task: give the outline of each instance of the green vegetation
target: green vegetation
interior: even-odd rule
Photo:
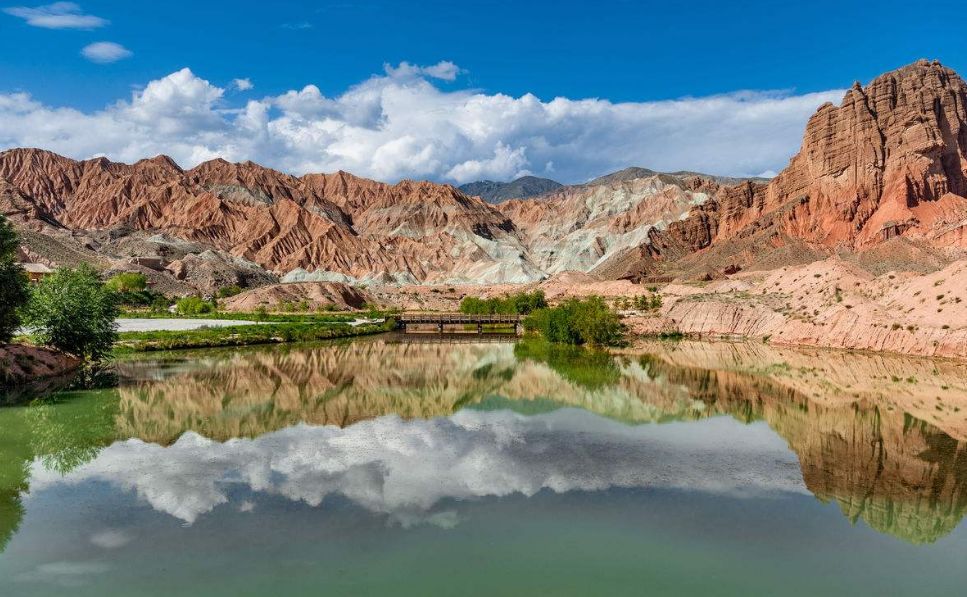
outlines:
[[[233,346],[311,341],[376,334],[391,331],[397,326],[395,320],[388,320],[384,323],[354,326],[339,324],[320,325],[320,323],[294,322],[261,324],[215,328],[205,328],[189,331],[170,331],[128,332],[120,334],[115,350],[116,353]]]
[[[24,321],[39,342],[87,359],[98,360],[109,352],[116,337],[115,319],[119,312],[116,294],[102,283],[96,271],[89,265],[83,264],[76,269],[60,268],[39,283],[33,290],[30,301],[24,311]]]
[[[20,324],[20,316],[19,311],[27,302],[29,298],[28,279],[23,269],[16,260],[16,252],[19,242],[17,235],[10,224],[4,216],[0,214],[0,342],[9,342],[13,334],[18,328]]]
[[[115,275],[106,282],[108,288],[118,293],[133,293],[143,291],[147,289],[147,279],[143,274],[127,272],[123,272]]]
[[[295,301],[282,301],[276,306],[276,310],[286,313],[294,313],[303,312],[303,313],[312,311],[312,305],[308,300],[304,299],[297,302]]]
[[[598,346],[615,346],[623,344],[624,328],[617,316],[600,297],[594,296],[585,299],[569,299],[556,307],[537,309],[524,320],[523,325],[528,332],[538,332],[548,341],[558,343],[579,345],[588,344]]]
[[[299,314],[277,313],[270,313],[263,307],[258,307],[252,312],[231,312],[217,311],[209,313],[191,314],[173,314],[166,311],[156,312],[147,312],[133,311],[121,313],[120,317],[125,318],[164,319],[178,318],[193,319],[208,319],[242,321],[287,322],[326,323],[345,323],[354,321],[357,317],[353,314],[337,313],[303,313]],[[383,317],[384,313],[380,312],[376,317]],[[368,312],[365,316],[371,316]]]
[[[106,283],[107,288],[115,292],[120,306],[140,308],[146,307],[155,312],[166,310],[170,304],[170,300],[163,295],[148,288],[148,282],[146,276],[140,273],[132,272],[121,272],[108,279]]]
[[[656,291],[646,295],[637,295],[633,297],[619,297],[614,300],[614,304],[615,308],[625,310],[650,311],[658,310],[662,305],[662,298]]]
[[[529,338],[515,344],[514,355],[519,360],[529,360],[544,363],[564,378],[589,390],[594,390],[616,384],[620,378],[620,372],[612,356],[605,352],[571,345],[555,344],[539,338]]]
[[[491,314],[526,315],[540,309],[546,308],[548,304],[543,291],[539,290],[530,293],[519,293],[502,297],[485,299],[474,297],[466,297],[460,302],[460,313],[478,315]]]
[[[196,296],[191,296],[180,299],[176,302],[176,310],[179,315],[198,315],[209,314],[215,312],[217,308],[215,302],[210,302]]]
[[[230,285],[219,289],[216,294],[216,298],[226,298],[234,296],[239,294],[242,292],[242,288],[237,285]]]

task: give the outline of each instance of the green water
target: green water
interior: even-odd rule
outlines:
[[[116,386],[101,389],[48,392],[0,409],[0,595],[526,595],[955,595],[967,587],[967,533],[961,523],[967,504],[967,457],[956,393],[967,386],[967,374],[958,365],[839,354],[827,357],[829,368],[796,368],[797,357],[813,362],[818,356],[680,345],[643,354],[614,357],[535,344],[406,342],[386,337],[331,344],[174,353],[124,361],[116,366]],[[903,394],[876,381],[899,369],[914,370],[924,387],[948,388],[928,418],[914,397],[909,412],[859,389]]]

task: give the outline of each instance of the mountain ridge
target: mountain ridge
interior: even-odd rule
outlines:
[[[800,150],[781,173],[769,181],[627,168],[579,185],[560,185],[527,199],[513,198],[493,205],[450,184],[405,180],[391,185],[342,172],[294,176],[249,162],[231,163],[219,157],[186,170],[163,154],[126,165],[102,157],[77,161],[40,149],[12,149],[0,153],[0,206],[23,228],[53,237],[79,255],[85,250],[106,255],[116,268],[156,260],[161,273],[192,282],[191,268],[205,262],[206,284],[231,279],[235,268],[261,268],[269,275],[291,280],[432,284],[530,282],[573,270],[607,278],[701,277],[727,271],[801,263],[839,253],[861,253],[903,242],[956,259],[967,252],[967,87],[955,72],[935,62],[918,61],[848,90],[839,106],[824,103],[808,121]],[[27,248],[42,257],[43,247]]]

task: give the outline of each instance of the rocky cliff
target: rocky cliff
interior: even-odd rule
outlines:
[[[652,238],[645,252],[630,256],[614,268],[613,275],[633,275],[666,267],[660,263],[677,262],[669,268],[676,272],[695,271],[703,264],[771,267],[764,257],[788,247],[790,255],[783,264],[809,261],[825,253],[865,251],[894,238],[941,250],[954,259],[965,256],[967,245],[967,84],[953,71],[936,62],[921,61],[878,77],[865,87],[856,82],[838,107],[828,103],[820,107],[807,124],[802,147],[782,172],[766,185],[751,180],[725,190]]]

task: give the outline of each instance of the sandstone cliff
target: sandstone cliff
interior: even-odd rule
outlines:
[[[950,259],[967,255],[967,84],[954,72],[936,62],[920,61],[878,77],[865,87],[855,83],[838,107],[828,103],[820,107],[807,124],[801,149],[780,174],[767,184],[749,181],[725,190],[652,238],[646,250],[613,266],[611,274],[639,276],[658,269],[686,272],[728,264],[765,268],[806,262],[834,252],[864,251],[897,237],[920,246],[941,249]]]

